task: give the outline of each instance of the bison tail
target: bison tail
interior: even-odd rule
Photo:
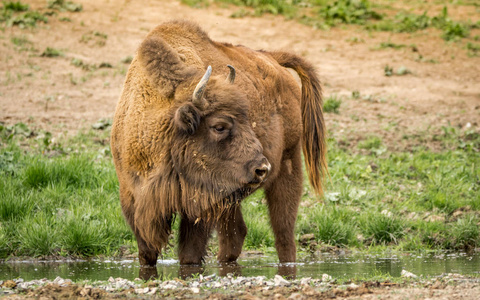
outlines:
[[[314,68],[311,64],[299,57],[293,54],[284,52],[275,52],[271,55],[282,66],[295,70],[300,77],[302,86],[301,108],[303,127],[303,139],[302,144],[306,167],[310,182],[318,196],[323,194],[323,185],[324,179],[328,174],[326,155],[327,154],[326,137],[326,129],[323,114],[323,106],[321,85]]]

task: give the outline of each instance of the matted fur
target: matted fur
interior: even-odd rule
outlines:
[[[238,202],[258,188],[266,188],[273,226],[277,241],[280,261],[291,261],[293,232],[300,195],[302,177],[299,145],[302,144],[310,182],[320,196],[323,191],[323,179],[327,172],[325,134],[320,83],[312,66],[294,54],[283,52],[254,51],[246,47],[214,42],[195,23],[175,21],[163,24],[152,30],[141,44],[128,72],[123,92],[116,111],[112,131],[111,146],[120,186],[120,196],[125,217],[136,234],[141,258],[149,265],[167,243],[172,219],[176,213],[182,217],[185,237],[197,230],[202,237],[214,228],[225,228],[220,231],[220,253],[229,259],[236,259],[240,250],[228,249],[229,245],[241,246],[246,233]],[[193,92],[209,64],[214,71],[207,85],[201,106],[192,102]],[[189,252],[189,247],[205,247],[203,239],[191,242],[186,238],[181,238],[181,262],[196,262],[199,258]],[[286,68],[291,68],[298,73],[302,83],[301,90]],[[236,70],[236,80],[228,80],[229,69],[226,65],[232,65]],[[277,218],[284,218],[288,228],[284,230],[277,226]],[[228,228],[242,232],[239,237],[229,237]],[[290,177],[291,191],[275,192],[274,189],[289,189],[284,183]],[[199,249],[198,253],[205,253],[204,249]]]

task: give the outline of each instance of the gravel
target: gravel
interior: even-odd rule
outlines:
[[[305,278],[289,280],[277,275],[273,278],[268,278],[264,276],[248,277],[228,275],[223,278],[214,274],[207,276],[200,275],[187,280],[175,279],[163,281],[155,280],[146,282],[139,279],[131,280],[110,277],[107,281],[86,281],[73,283],[70,279],[58,277],[53,280],[45,279],[26,281],[21,278],[17,279],[0,281],[0,296],[35,297],[45,296],[55,299],[55,293],[61,293],[62,289],[69,289],[69,296],[79,296],[87,298],[111,298],[118,294],[135,295],[142,298],[152,296],[185,297],[205,297],[218,294],[222,295],[239,296],[247,294],[270,298],[279,298],[278,293],[284,298],[293,299],[305,299],[310,296],[320,298],[357,296],[367,294],[374,294],[373,289],[382,287],[386,289],[406,287],[405,284],[371,282],[339,284],[328,274],[321,275],[319,279]],[[449,285],[468,282],[470,287],[478,288],[480,280],[479,278],[470,278],[457,274],[445,274],[438,277],[427,279],[416,279],[406,285],[412,287],[419,287],[427,289],[445,289]],[[413,276],[405,276],[411,281]]]

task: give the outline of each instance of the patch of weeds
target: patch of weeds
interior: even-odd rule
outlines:
[[[396,44],[392,42],[388,41],[389,42],[384,42],[380,43],[380,45],[376,48],[379,49],[384,49],[389,48],[397,50],[400,49],[407,47],[407,45],[403,44]]]
[[[101,47],[106,45],[106,42],[108,38],[108,36],[107,34],[96,31],[92,31],[88,33],[83,35],[82,36],[80,40],[81,43],[86,43],[87,45],[90,41],[94,42],[92,44]]]
[[[435,59],[427,59],[422,56],[424,55],[420,55],[414,60],[418,62],[423,62],[435,64],[439,63],[439,61]]]
[[[384,68],[384,75],[388,77],[395,75],[400,76],[407,75],[412,73],[411,70],[410,70],[404,66],[399,67],[394,73],[394,70],[392,66],[386,65]]]
[[[346,41],[354,44],[359,43],[364,43],[365,41],[364,39],[356,37],[352,37],[347,39],[346,40]]]
[[[88,64],[84,62],[83,61],[83,60],[77,58],[73,58],[71,61],[71,64],[77,67],[81,68],[86,71],[93,71],[97,69],[97,66],[94,64]]]
[[[181,0],[181,4],[182,3],[194,8],[205,8],[209,6],[209,1],[207,0]]]
[[[361,95],[360,96],[360,91],[356,90],[354,91],[352,91],[352,96],[351,94],[352,99],[359,99]]]
[[[382,16],[376,12],[372,10],[369,1],[365,0],[356,1],[352,0],[338,0],[321,7],[319,13],[324,19],[328,25],[335,25],[340,23],[349,24],[364,24],[368,20],[378,20],[382,19]]]
[[[339,109],[342,101],[341,100],[337,95],[332,95],[326,99],[323,104],[323,108],[324,112],[329,113],[334,113],[338,114],[339,113]]]
[[[447,41],[449,41],[456,40],[460,38],[464,38],[469,36],[470,31],[467,25],[456,22],[451,21],[446,24],[443,29],[442,38]]]
[[[471,251],[480,245],[480,232],[479,221],[478,217],[474,214],[469,214],[464,217],[459,219],[453,224],[450,232],[453,240],[452,248],[460,250]]]
[[[367,29],[371,29],[381,31],[404,32],[409,32],[409,33],[428,28],[430,24],[430,18],[426,15],[426,11],[423,15],[419,15],[403,12],[398,12],[393,19],[386,19],[380,22],[372,24],[367,24]]]
[[[468,37],[470,29],[473,25],[468,24],[451,20],[448,15],[448,8],[445,6],[440,14],[432,18],[428,16],[426,11],[420,15],[404,12],[400,12],[392,19],[388,19],[372,24],[368,24],[365,28],[382,31],[405,32],[410,33],[432,27],[442,30],[442,38],[447,41],[456,40],[456,39]]]
[[[100,63],[98,67],[101,68],[113,68],[113,65],[107,62],[103,62],[101,63]]]
[[[470,57],[479,56],[480,52],[480,44],[479,44],[468,42],[466,46],[468,53],[468,54]]]
[[[48,255],[53,253],[58,246],[58,238],[59,232],[56,232],[52,225],[49,221],[47,217],[41,214],[32,220],[24,220],[23,224],[18,230],[18,238],[20,246],[20,254],[32,256]]]
[[[385,152],[387,150],[386,149],[382,142],[382,139],[376,136],[373,136],[359,142],[357,146],[359,149],[370,150],[372,154],[373,153],[379,155]]]
[[[132,56],[128,56],[124,58],[120,61],[122,62],[120,63],[129,64],[133,61],[133,57]]]
[[[371,240],[371,243],[376,244],[387,244],[391,243],[398,244],[400,238],[402,238],[405,234],[405,226],[403,221],[396,217],[390,212],[383,212],[381,213],[374,213],[366,214],[361,222],[362,230],[366,238]]]
[[[3,4],[3,9],[5,10],[9,10],[15,12],[23,12],[29,10],[29,5],[27,4],[23,4],[19,1],[14,2],[12,1],[4,1]]]
[[[63,17],[59,18],[59,21],[64,22],[72,22],[72,20],[70,18],[66,17]]]
[[[241,6],[245,6],[250,7],[255,9],[254,14],[258,16],[265,14],[283,15],[288,18],[291,18],[295,16],[297,9],[295,1],[273,0],[219,0],[219,2],[230,3]]]
[[[14,136],[31,137],[33,133],[33,132],[27,125],[21,122],[20,122],[13,125],[7,125],[0,123],[0,137],[2,142],[6,142],[12,140]]]
[[[241,9],[236,11],[229,16],[232,18],[242,18],[250,15],[251,13],[248,11],[242,8]]]
[[[71,1],[59,0],[48,0],[47,3],[47,7],[51,9],[54,9],[62,11],[76,12],[80,12],[84,9],[83,8],[82,4],[75,3]]]
[[[62,51],[51,47],[47,47],[41,55],[43,57],[48,57],[50,58],[62,56],[64,55]]]
[[[392,76],[393,74],[393,67],[392,67],[387,64],[384,68],[384,75],[388,77]]]
[[[456,22],[452,20],[448,17],[448,10],[446,6],[444,6],[441,13],[437,16],[433,17],[431,22],[433,26],[442,30],[442,38],[448,41],[454,40],[467,37],[469,34],[470,29],[468,25],[464,23]]]
[[[92,128],[96,130],[105,130],[110,128],[112,124],[112,120],[110,119],[100,119],[100,120],[92,125]]]
[[[7,26],[18,26],[21,28],[35,27],[38,21],[39,22],[48,23],[48,18],[44,15],[37,11],[28,11],[20,15],[15,16],[11,18],[7,21]]]
[[[354,245],[356,243],[355,238],[355,227],[347,220],[351,219],[350,213],[345,210],[342,210],[333,206],[315,206],[313,209],[309,210],[305,216],[299,216],[298,227],[301,234],[312,233],[314,234],[316,240],[329,245],[340,246]]]
[[[19,47],[18,50],[21,51],[33,50],[33,46],[32,48],[33,43],[24,36],[19,36],[21,37],[13,37],[12,36],[11,41],[15,46]]]

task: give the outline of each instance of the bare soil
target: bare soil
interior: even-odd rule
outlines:
[[[129,64],[121,61],[132,55],[147,33],[158,24],[176,18],[196,21],[207,31],[212,39],[243,45],[256,49],[293,51],[311,61],[317,68],[323,83],[325,98],[335,95],[343,100],[338,114],[326,113],[327,125],[332,136],[352,147],[360,140],[370,136],[379,136],[391,150],[407,150],[419,145],[438,150],[433,136],[440,133],[443,126],[480,131],[480,56],[469,57],[462,41],[449,43],[441,39],[440,31],[432,29],[413,34],[371,33],[354,26],[333,28],[327,31],[318,30],[278,16],[266,15],[260,18],[250,17],[235,19],[229,17],[237,8],[212,5],[205,9],[193,9],[176,1],[82,0],[83,11],[78,13],[62,12],[50,17],[47,24],[40,23],[34,29],[6,28],[0,36],[0,122],[11,124],[22,122],[37,130],[48,130],[55,134],[74,134],[103,118],[112,118]],[[253,293],[233,294],[248,299],[263,297],[281,299],[299,293],[298,299],[317,298],[399,299],[420,298],[445,299],[473,299],[480,295],[479,283],[471,282],[434,288],[421,286],[366,286],[360,291],[321,295],[302,290],[294,291],[288,290],[266,295]],[[452,19],[478,21],[479,15],[473,6],[450,7],[449,12]],[[387,64],[396,70],[403,65],[413,73],[402,76],[384,76],[384,68]],[[28,295],[34,298],[62,297],[62,291],[53,288]],[[388,41],[408,46],[400,49],[376,49],[380,43]],[[30,8],[46,12],[45,0],[30,0]],[[57,57],[41,56],[47,47],[61,50],[63,54]],[[24,46],[15,45],[11,40],[15,37],[29,40]],[[83,62],[84,68],[72,64],[73,58]],[[471,31],[471,36],[480,35],[480,29]],[[352,97],[353,90],[361,93],[359,98]],[[70,22],[59,20],[68,17]]]
[[[122,1],[118,0],[102,1],[82,0],[83,11],[79,13],[59,12],[57,16],[50,17],[47,24],[40,23],[35,29],[8,28],[1,34],[0,51],[2,55],[0,62],[0,121],[9,124],[20,122],[56,133],[61,132],[75,133],[80,129],[88,128],[101,118],[112,118],[122,87],[128,63],[120,62],[129,56],[133,56],[140,42],[150,30],[160,23],[174,18],[192,20],[201,24],[214,40],[241,44],[256,49],[292,51],[303,56],[316,66],[323,82],[325,98],[333,95],[342,100],[339,114],[326,114],[327,126],[334,137],[348,145],[355,145],[357,141],[370,136],[379,136],[391,150],[403,150],[420,145],[435,149],[434,135],[440,133],[443,125],[480,130],[480,56],[468,57],[464,42],[444,42],[439,30],[433,29],[410,34],[379,32],[370,33],[358,27],[336,28],[327,31],[314,29],[293,20],[287,21],[281,16],[266,15],[260,18],[249,17],[237,19],[228,17],[239,8],[212,5],[206,9],[195,9],[182,4],[178,1]],[[477,21],[479,15],[474,6],[453,6],[448,9],[452,19]],[[395,70],[403,66],[413,73],[402,76],[384,76],[384,68],[387,64]],[[88,65],[110,64],[113,68],[99,68],[94,71],[71,64],[74,57]],[[408,46],[400,49],[377,49],[380,43],[388,41]],[[40,56],[47,47],[61,50],[63,55],[55,58]],[[44,0],[29,0],[31,9],[47,11]],[[14,37],[27,39],[32,43],[18,47],[10,40]],[[357,100],[352,97],[353,90],[361,94]],[[474,29],[470,36],[480,35],[480,30]],[[432,4],[430,10],[435,11],[440,9]],[[69,18],[71,22],[60,21],[61,18]],[[426,9],[427,3],[417,9]]]

